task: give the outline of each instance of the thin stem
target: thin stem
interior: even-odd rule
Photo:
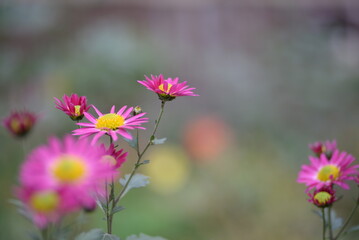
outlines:
[[[331,211],[331,207],[332,206],[328,207],[328,222],[329,238],[331,240],[333,240],[333,235],[332,226]]]
[[[108,196],[108,189],[107,191],[108,185],[108,184],[106,180],[106,195],[107,196],[106,201],[106,213],[107,227],[107,231],[110,235],[112,232],[112,223],[113,217],[112,210],[114,207],[114,195],[115,197],[114,181],[113,177],[112,177],[110,185],[110,193]],[[112,137],[109,134],[110,142],[110,146],[112,145],[113,141]],[[110,204],[112,200],[112,205],[110,210]]]
[[[325,208],[322,208],[322,214],[323,228],[322,235],[322,239],[325,240],[326,229],[326,225],[325,212]]]
[[[356,204],[352,210],[350,214],[346,220],[344,224],[341,228],[337,234],[334,238],[333,240],[335,240],[339,239],[340,236],[343,232],[351,220],[355,213],[359,205],[359,196],[356,202]]]
[[[163,100],[161,103],[161,109],[158,117],[155,124],[155,127],[150,138],[150,139],[142,152],[139,154],[140,151],[138,151],[138,158],[132,171],[129,178],[126,183],[122,189],[120,193],[116,198],[114,202],[116,206],[119,201],[122,197],[126,190],[130,182],[136,171],[139,166],[141,166],[140,162],[143,156],[147,150],[152,144],[152,142],[158,127],[164,111],[165,102]]]

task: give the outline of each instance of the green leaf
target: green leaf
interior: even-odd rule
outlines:
[[[82,233],[75,238],[75,240],[120,240],[120,238],[114,235],[108,234],[109,233],[104,233],[102,229],[93,229],[88,232]]]
[[[152,140],[151,139],[151,143],[154,144],[164,144],[167,139],[168,138],[163,138],[159,139],[155,138]]]
[[[154,237],[146,235],[142,233],[139,236],[133,235],[127,237],[126,240],[165,240],[167,239],[157,236]]]
[[[129,143],[129,144],[132,148],[137,149],[137,138],[135,137],[134,136],[132,140],[125,138],[123,138],[125,141]]]
[[[118,213],[119,212],[125,209],[123,206],[116,206],[116,207],[112,209],[112,214]]]
[[[331,215],[332,229],[335,230],[340,228],[343,224],[343,219],[339,217],[337,217],[336,213],[332,208]]]
[[[144,187],[149,184],[149,177],[141,174],[135,174],[132,178],[127,187],[123,195],[123,196],[129,191],[134,188],[137,188]],[[125,177],[120,179],[119,181],[122,186],[125,186],[130,177],[130,174],[126,174]]]
[[[104,235],[104,233],[102,229],[93,229],[88,232],[86,232],[82,233],[75,238],[75,240],[99,240],[103,239]]]
[[[359,231],[359,225],[355,226],[354,226],[350,228],[346,231],[346,233],[350,233],[354,232]]]
[[[97,205],[99,206],[103,213],[106,213],[107,209],[106,203],[105,203],[100,200],[96,200]]]

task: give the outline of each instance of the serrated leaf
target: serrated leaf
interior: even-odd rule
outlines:
[[[121,211],[125,209],[123,206],[116,206],[114,209],[113,207],[112,214],[114,214]]]
[[[123,195],[124,195],[129,191],[134,188],[137,188],[144,187],[149,184],[149,177],[141,174],[135,174],[132,178],[127,187]],[[129,180],[130,174],[126,174],[125,177],[120,179],[119,181],[122,186],[125,186],[128,180]]]
[[[155,138],[151,141],[153,145],[154,144],[164,144],[167,139],[168,138],[163,138],[159,139]]]
[[[127,237],[126,240],[165,240],[167,239],[157,236],[154,237],[146,235],[142,233],[139,236],[133,235]]]
[[[135,149],[137,148],[137,141],[136,137],[133,137],[131,140],[126,138],[122,138],[127,142],[128,142],[131,147]]]
[[[75,240],[99,240],[103,239],[104,235],[104,233],[102,229],[93,229],[88,232],[86,232],[82,233],[75,238]]]

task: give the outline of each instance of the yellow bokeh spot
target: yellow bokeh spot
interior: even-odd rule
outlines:
[[[164,89],[164,84],[159,85],[159,89],[167,93],[169,92],[172,86],[172,84],[168,83],[168,87],[166,92]]]
[[[50,191],[46,191],[38,192],[34,194],[30,197],[30,202],[29,200],[30,205],[35,211],[43,213],[49,213],[53,211],[58,207],[59,203],[59,197],[57,193],[53,191],[49,190]]]
[[[124,125],[125,119],[120,115],[114,113],[110,113],[102,116],[97,119],[96,128],[101,129],[110,129],[115,130]]]
[[[75,111],[75,115],[78,116],[82,115],[81,114],[80,110],[81,108],[81,106],[79,105],[75,105],[74,107]]]
[[[339,177],[340,171],[340,170],[337,166],[333,165],[327,165],[323,167],[322,167],[318,173],[317,178],[321,181],[325,182],[326,181],[331,180],[331,176],[333,180],[335,180]]]
[[[75,183],[82,179],[84,176],[86,172],[86,166],[83,160],[80,158],[76,156],[68,155],[64,155],[57,159],[54,164],[52,170],[53,174],[57,180],[63,183]]]
[[[161,146],[161,148],[156,148],[150,153],[148,157],[151,162],[143,168],[145,172],[150,178],[150,187],[154,190],[160,193],[164,194],[168,194],[176,192],[180,190],[184,185],[187,181],[189,176],[189,167],[188,158],[182,149],[176,146]]]
[[[317,192],[319,193],[315,194],[314,198],[317,202],[318,201],[319,204],[327,204],[331,198],[331,195],[327,192],[323,191],[321,192]]]

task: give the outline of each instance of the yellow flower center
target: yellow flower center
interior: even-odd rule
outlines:
[[[97,119],[96,128],[104,130],[108,130],[110,129],[115,130],[124,125],[125,119],[120,115],[114,113],[110,113],[102,116]]]
[[[317,176],[318,179],[323,182],[330,180],[332,175],[332,179],[335,180],[339,177],[340,171],[340,170],[337,166],[333,165],[328,165],[323,167],[322,167],[319,172]]]
[[[30,205],[35,211],[43,213],[49,213],[53,211],[58,207],[59,203],[59,197],[57,193],[53,191],[49,190],[50,191],[46,191],[38,192],[34,194],[30,197],[30,202],[29,200]]]
[[[168,87],[166,92],[164,89],[164,84],[161,84],[159,87],[159,89],[167,93],[169,92],[172,86],[172,84],[168,83]]]
[[[20,125],[21,125],[18,119],[12,119],[10,123],[10,125],[11,129],[15,132],[19,132],[20,130]]]
[[[81,105],[76,105],[74,106],[75,110],[75,114],[76,116],[80,116],[81,115],[80,108],[81,110]]]
[[[331,195],[327,192],[323,191],[321,192],[317,192],[319,193],[315,194],[314,199],[320,204],[324,204],[328,203],[331,198]]]
[[[86,166],[84,162],[81,158],[75,156],[69,155],[64,155],[55,161],[55,163],[52,169],[53,174],[60,182],[65,183],[74,183],[84,177],[86,170]]]
[[[117,162],[115,158],[113,156],[109,155],[104,155],[101,159],[102,160],[99,160],[105,164],[109,164],[111,166],[115,166]]]

